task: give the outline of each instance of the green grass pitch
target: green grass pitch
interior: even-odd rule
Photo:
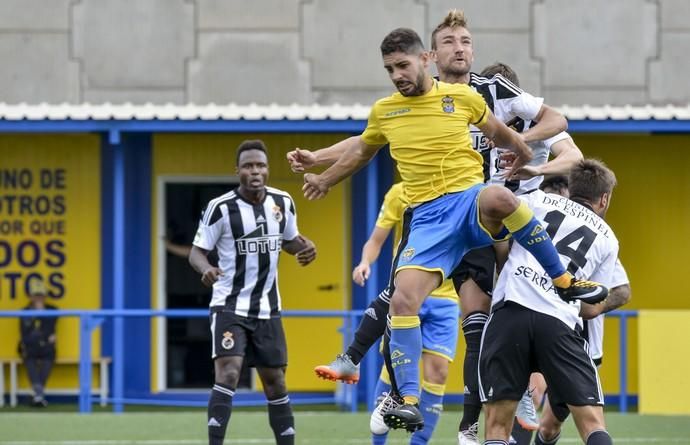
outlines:
[[[3,408],[0,412],[0,445],[206,445],[205,411],[190,411],[127,412],[120,415],[104,412],[87,415],[54,411],[40,412],[19,412]],[[364,413],[353,414],[329,411],[296,411],[297,444],[370,444],[368,430],[368,415]],[[607,413],[608,427],[617,445],[636,444],[690,444],[690,417],[660,416],[642,416],[634,414]],[[235,409],[226,442],[230,444],[270,444],[274,443],[265,412]],[[456,429],[459,412],[446,410],[437,428],[432,444],[457,444]],[[568,422],[559,444],[582,443],[575,432],[572,421]],[[395,444],[409,443],[409,435],[397,431],[390,434],[388,443]]]

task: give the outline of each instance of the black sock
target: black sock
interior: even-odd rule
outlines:
[[[389,298],[387,287],[375,300],[370,303],[355,333],[353,342],[349,346],[346,352],[354,364],[359,364],[363,357],[371,347],[384,333],[386,326],[386,318],[389,308],[389,304],[383,297]]]
[[[474,423],[478,422],[481,409],[481,402],[479,397],[478,384],[478,369],[479,353],[482,333],[488,319],[488,314],[478,311],[469,314],[462,322],[462,328],[466,343],[466,349],[463,372],[464,372],[464,405],[463,416],[460,423],[459,431],[467,430]]]
[[[391,393],[398,394],[398,389],[393,367],[390,355],[390,326],[389,315],[386,316],[387,322],[382,342],[383,346],[382,349],[384,361],[384,364],[388,373],[391,386]]]
[[[268,401],[268,405],[269,423],[274,433],[277,445],[294,445],[295,439],[294,417],[292,411],[288,394],[270,401]]]
[[[222,445],[224,440],[228,424],[231,416],[232,400],[234,393],[234,389],[221,383],[215,383],[212,389],[208,405],[207,417],[208,423],[208,433],[209,445]]]
[[[558,434],[553,438],[549,440],[548,441],[543,438],[540,432],[537,432],[534,443],[534,445],[555,445],[559,439],[560,437],[560,433]]]
[[[532,438],[532,432],[523,428],[519,423],[515,420],[513,424],[513,428],[511,434],[516,441],[517,445],[530,445]]]
[[[612,439],[606,430],[598,430],[591,433],[587,438],[586,445],[612,445],[613,443]]]

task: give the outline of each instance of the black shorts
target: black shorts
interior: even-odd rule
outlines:
[[[212,338],[212,359],[223,356],[243,356],[251,367],[279,368],[287,365],[287,346],[281,318],[262,319],[242,317],[230,312],[218,311],[210,314]]]
[[[588,354],[586,340],[577,332],[555,317],[537,312],[512,302],[506,302],[492,313],[486,326],[482,339],[479,362],[479,391],[482,402],[490,402],[503,400],[520,400],[528,385],[530,374],[534,372],[542,372],[549,388],[550,400],[553,404],[566,404],[578,406],[593,405],[603,405],[604,401],[597,370]]]
[[[565,422],[569,415],[570,411],[566,403],[556,403],[552,402],[551,398],[548,387],[546,392],[549,399],[549,404],[554,415],[561,423]],[[592,359],[596,367],[599,368],[602,362],[602,358]],[[584,334],[582,338],[586,338]]]
[[[476,282],[480,289],[485,292],[488,296],[492,295],[494,284],[494,280],[496,261],[496,255],[493,246],[487,246],[480,248],[471,250],[463,257],[461,262],[451,274],[455,288],[458,293],[463,282],[470,278]]]

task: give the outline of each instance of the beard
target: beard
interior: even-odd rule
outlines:
[[[459,66],[453,63],[450,63],[444,66],[437,65],[437,70],[438,68],[439,73],[442,73],[447,76],[454,76],[458,77],[463,76],[467,74],[471,71],[471,66],[469,63],[465,62],[464,66]]]
[[[419,74],[414,82],[406,81],[400,84],[396,84],[396,87],[400,93],[402,95],[407,97],[412,96],[419,96],[424,94],[424,88],[425,72],[422,70]],[[411,86],[408,91],[401,90],[401,86],[405,87],[407,86]]]

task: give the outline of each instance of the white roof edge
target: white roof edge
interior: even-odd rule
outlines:
[[[303,105],[299,104],[283,105],[259,105],[255,104],[243,105],[234,104],[180,105],[171,104],[157,105],[149,103],[141,105],[126,104],[65,104],[28,104],[24,103],[16,104],[0,103],[0,119],[11,120],[133,120],[236,120],[240,119],[253,120],[323,120],[327,119],[336,120],[366,120],[371,107],[359,104],[349,105]],[[571,120],[607,120],[645,120],[649,119],[662,120],[690,120],[690,104],[683,106],[674,105],[656,106],[651,105],[641,106],[608,106],[574,106],[564,105],[556,108]]]

